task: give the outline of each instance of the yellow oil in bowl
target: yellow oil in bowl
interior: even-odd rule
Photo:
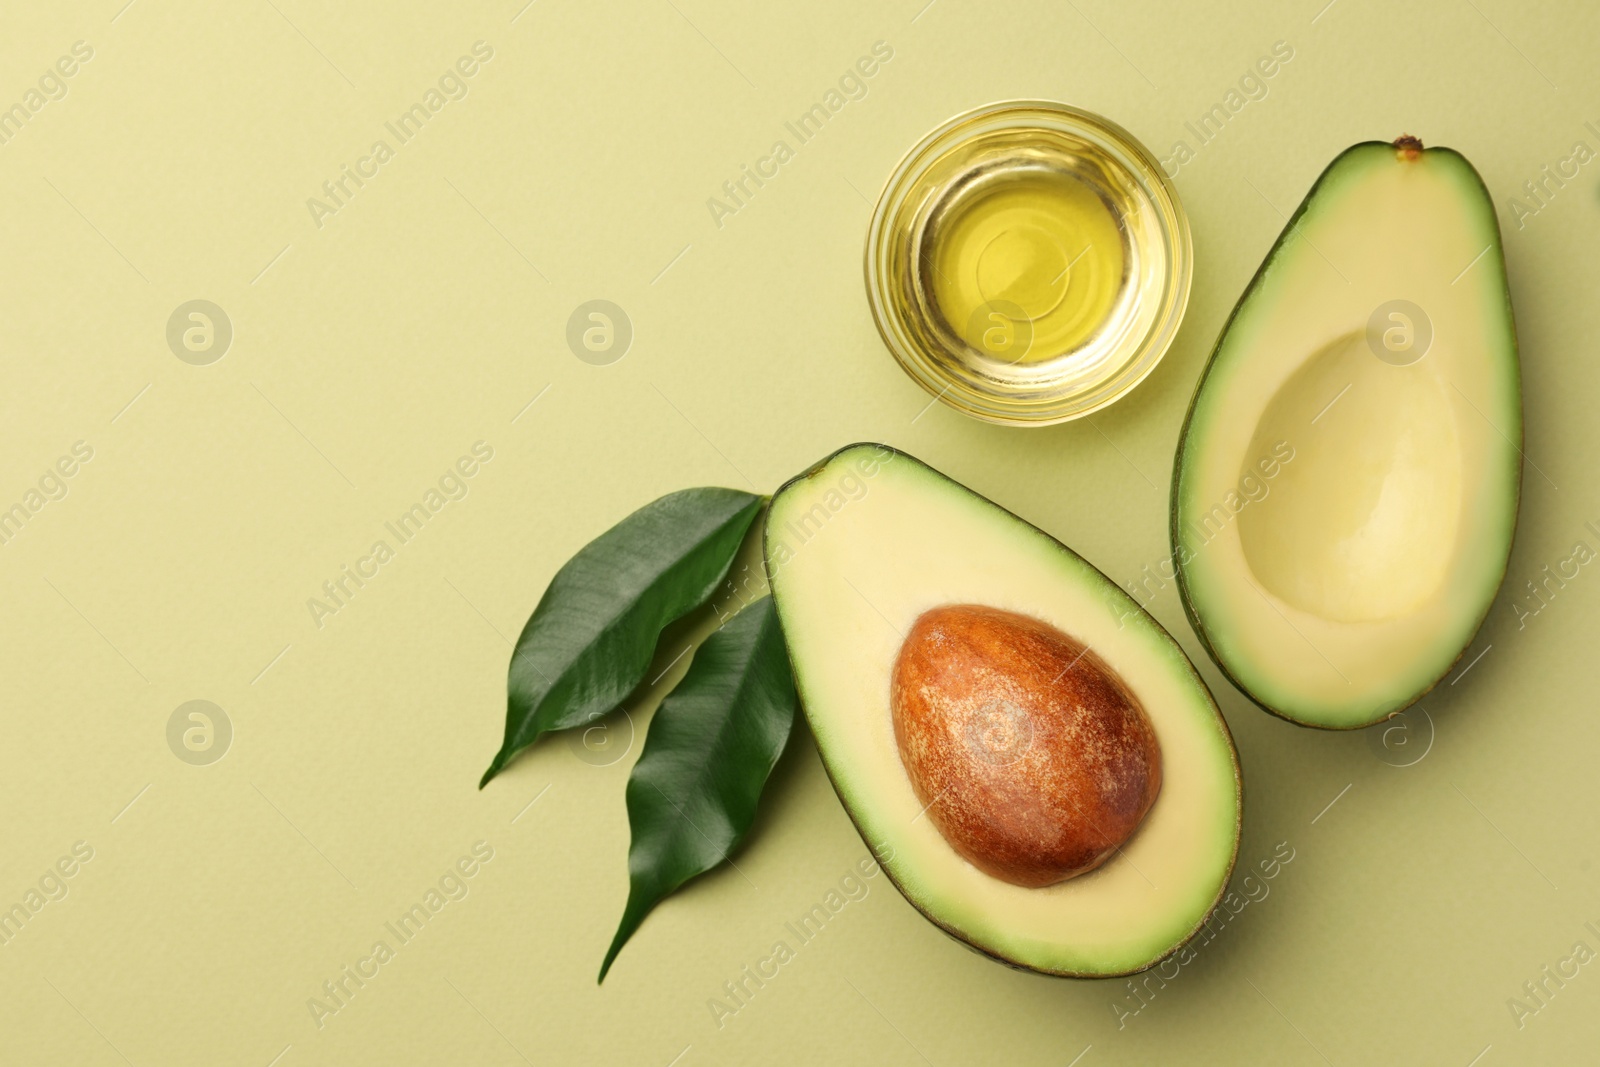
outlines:
[[[1176,194],[1153,158],[1128,133],[1099,117],[1059,104],[1020,102],[991,106],[956,118],[929,134],[900,164],[881,197],[869,233],[866,265],[869,300],[885,342],[907,372],[934,396],[969,414],[998,423],[1044,425],[1078,417],[1114,401],[1149,373],[1170,343],[1187,300],[1191,268],[1190,233]]]

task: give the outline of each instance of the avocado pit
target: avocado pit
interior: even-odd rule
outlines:
[[[1084,644],[1038,618],[983,605],[953,604],[930,609],[917,619],[901,646],[891,676],[891,709],[897,748],[920,804],[949,844],[974,866],[1003,881],[1026,887],[1046,887],[1095,869],[1131,837],[1154,802],[1161,786],[1161,755],[1155,732],[1143,707],[1115,671]]]

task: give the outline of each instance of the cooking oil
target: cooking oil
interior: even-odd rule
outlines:
[[[1107,318],[1122,284],[1126,262],[1118,218],[1094,190],[1069,172],[1033,163],[993,170],[967,184],[931,224],[938,229],[931,236],[934,304],[973,348],[986,348],[983,334],[993,328],[998,307],[1018,308],[1029,323],[1032,343],[1019,359],[1037,361],[1052,353],[1078,348]]]
[[[892,176],[875,213],[866,253],[869,296],[880,331],[894,356],[925,389],[957,409],[989,421],[1040,425],[1078,417],[1119,398],[1151,371],[1169,344],[1186,303],[1191,269],[1188,226],[1175,192],[1154,159],[1129,134],[1105,120],[1060,104],[1022,102],[992,106],[955,118],[924,138]]]

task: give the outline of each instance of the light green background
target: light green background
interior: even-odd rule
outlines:
[[[767,6],[687,0],[326,6],[298,0],[8,3],[0,22],[0,107],[14,103],[78,39],[95,55],[0,153],[0,507],[11,505],[77,440],[95,455],[0,553],[4,711],[0,761],[0,904],[10,906],[80,839],[95,855],[0,953],[0,1062],[98,1064],[610,1063],[1469,1064],[1582,1062],[1600,1041],[1600,967],[1589,965],[1519,1030],[1505,1002],[1599,923],[1593,669],[1597,588],[1588,568],[1521,629],[1512,604],[1525,582],[1595,535],[1597,176],[1591,165],[1519,229],[1506,199],[1600,124],[1594,8],[1491,0],[1173,5],[1140,9],[1101,0],[1002,6],[955,0]],[[507,646],[560,562],[632,507],[685,485],[724,484],[764,491],[842,443],[874,438],[911,451],[1060,537],[1120,582],[1165,556],[1166,483],[1183,407],[1227,310],[1312,179],[1348,143],[1407,132],[1465,152],[1498,198],[1523,348],[1529,468],[1508,584],[1470,655],[1484,656],[1425,702],[1437,735],[1421,763],[1389,767],[1365,736],[1306,732],[1257,712],[1205,662],[1169,585],[1150,606],[1199,662],[1235,732],[1248,783],[1240,872],[1287,840],[1296,859],[1123,1030],[1110,1006],[1123,984],[1056,981],[1010,971],[963,950],[919,917],[880,877],[720,1030],[706,1005],[865,853],[802,731],[782,765],[751,847],[651,916],[601,988],[593,978],[626,896],[624,784],[648,715],[627,759],[594,767],[554,738],[480,793],[475,781],[500,741]],[[950,114],[999,98],[1056,98],[1108,114],[1162,154],[1279,39],[1295,56],[1179,175],[1198,258],[1190,313],[1166,361],[1132,396],[1092,419],[1049,430],[1000,430],[931,406],[884,352],[868,315],[859,266],[871,199],[905,148]],[[305,604],[480,439],[495,457],[344,609],[317,628]],[[717,228],[705,203],[881,39],[894,59],[740,211]],[[306,1004],[479,839],[495,858],[320,1030]],[[494,59],[319,230],[305,204],[480,39]],[[610,367],[581,363],[564,343],[568,314],[593,297],[625,307],[636,331],[630,352]],[[191,367],[167,350],[167,316],[196,297],[225,308],[236,336],[219,363]],[[217,702],[235,727],[225,758],[196,768],[167,749],[167,717],[191,698]]]

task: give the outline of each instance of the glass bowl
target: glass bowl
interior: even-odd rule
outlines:
[[[1151,372],[1170,346],[1186,306],[1192,274],[1192,244],[1186,214],[1159,163],[1129,132],[1102,117],[1061,103],[1011,100],[960,114],[926,135],[894,169],[875,208],[867,238],[865,271],[869,302],[880,334],[901,367],[931,395],[972,417],[1007,425],[1051,425],[1092,413],[1125,395]]]

